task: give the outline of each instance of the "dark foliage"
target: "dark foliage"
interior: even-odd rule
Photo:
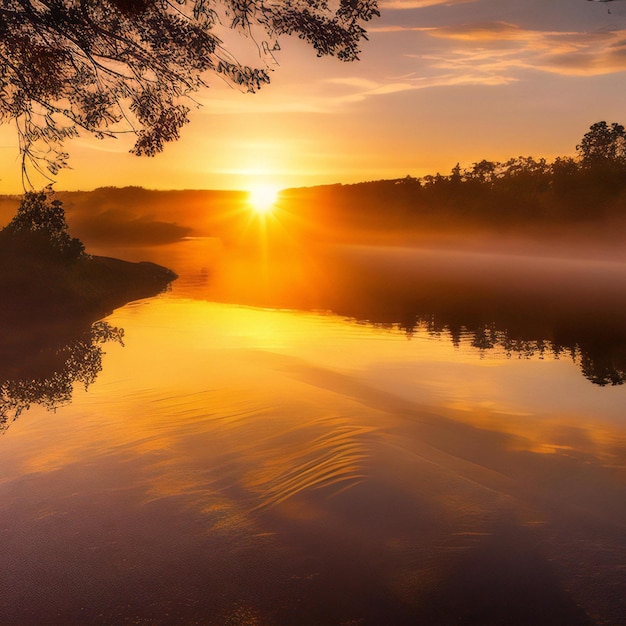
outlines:
[[[62,203],[51,194],[28,192],[23,198],[13,219],[0,233],[0,327],[7,328],[20,323],[37,325],[46,320],[64,320],[77,318],[100,319],[116,308],[130,301],[155,295],[165,289],[177,276],[166,268],[150,263],[132,263],[105,257],[93,257],[85,253],[83,243],[69,235]]]
[[[430,226],[437,229],[449,227],[462,228],[470,226],[503,229],[591,221],[610,216],[626,216],[626,132],[621,124],[600,122],[591,126],[578,148],[579,158],[560,157],[550,163],[546,159],[520,156],[502,162],[483,160],[464,168],[457,164],[448,175],[437,174],[416,178],[409,176],[400,179],[374,181],[349,185],[336,185],[307,189],[291,190],[284,195],[285,201],[322,216],[325,223],[337,223],[341,226],[383,230],[390,227],[408,230]]]
[[[0,0],[0,122],[17,121],[24,165],[32,164],[38,171],[55,173],[67,164],[67,155],[62,149],[63,140],[77,136],[80,128],[100,138],[126,132],[136,134],[135,155],[153,155],[161,151],[166,142],[178,139],[181,127],[188,121],[189,95],[204,85],[209,74],[252,92],[269,82],[274,52],[280,49],[277,39],[282,35],[294,35],[310,43],[319,55],[333,55],[347,62],[358,58],[360,41],[367,37],[362,24],[379,14],[374,0],[340,0],[332,5],[314,0]],[[234,31],[248,39],[261,56],[257,68],[238,62],[233,51],[227,49],[223,39],[232,37],[227,31]]]
[[[69,235],[64,210],[60,201],[43,192],[27,192],[24,197],[13,219],[0,233],[0,240],[5,247],[10,247],[18,257],[23,253],[37,257],[50,257],[70,263],[80,258],[85,254],[83,245],[80,240]]]
[[[608,125],[604,120],[592,125],[577,148],[582,164],[587,167],[593,167],[598,165],[612,167],[619,166],[623,167],[626,161],[626,132],[623,125],[615,123]]]

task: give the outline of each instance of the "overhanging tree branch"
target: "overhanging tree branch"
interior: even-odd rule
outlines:
[[[39,162],[53,174],[67,165],[67,156],[60,145],[80,129],[101,138],[131,131],[137,136],[133,152],[152,156],[162,150],[165,143],[178,139],[180,129],[188,120],[190,95],[208,83],[211,74],[243,90],[256,91],[269,82],[278,36],[291,34],[310,43],[319,56],[332,55],[344,61],[357,60],[360,42],[367,37],[362,25],[379,14],[374,0],[225,0],[0,0],[0,122],[18,121],[23,168]],[[260,58],[256,67],[239,62],[223,44],[223,33],[235,30],[253,42]]]

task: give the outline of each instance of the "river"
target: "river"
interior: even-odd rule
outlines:
[[[509,257],[505,255],[334,246],[300,255],[257,248],[237,253],[202,237],[162,247],[97,250],[111,255],[161,262],[181,274],[168,292],[115,310],[100,327],[82,332],[36,374],[5,373],[5,428],[0,440],[0,624],[57,624],[379,625],[388,624],[623,624],[626,613],[626,388],[624,384],[624,265],[617,262]]]

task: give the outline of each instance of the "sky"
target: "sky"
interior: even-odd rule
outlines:
[[[605,3],[586,0],[380,0],[381,17],[369,23],[369,40],[363,44],[360,61],[347,64],[332,58],[320,58],[300,40],[281,39],[271,84],[255,94],[242,93],[208,77],[210,87],[197,95],[201,107],[194,110],[180,140],[155,158],[129,156],[130,140],[98,140],[85,136],[68,143],[71,169],[57,176],[56,190],[87,190],[102,186],[138,185],[154,189],[248,189],[262,184],[290,187],[447,173],[458,162],[464,167],[482,159],[503,160],[515,156],[555,157],[575,154],[575,147],[591,124],[601,121],[626,123],[626,0]],[[16,136],[11,125],[0,126],[0,193],[21,193],[20,166]]]

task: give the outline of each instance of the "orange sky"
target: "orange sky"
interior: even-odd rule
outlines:
[[[139,185],[151,188],[247,188],[259,183],[294,186],[388,178],[448,171],[459,160],[463,166],[484,158],[497,160],[520,155],[547,156],[574,153],[576,144],[591,124],[601,119],[626,123],[626,2],[616,0],[610,4],[574,0],[384,0],[381,18],[370,24],[370,41],[365,43],[360,62],[344,64],[334,59],[320,59],[300,41],[282,40],[272,84],[257,94],[244,94],[216,82],[198,97],[203,106],[192,114],[192,123],[183,129],[182,139],[156,158],[137,158],[126,153],[131,143],[121,139],[98,141],[85,137],[69,143],[72,169],[59,175],[56,189],[87,189],[109,185]],[[0,194],[21,191],[19,158],[13,128],[0,126]]]

